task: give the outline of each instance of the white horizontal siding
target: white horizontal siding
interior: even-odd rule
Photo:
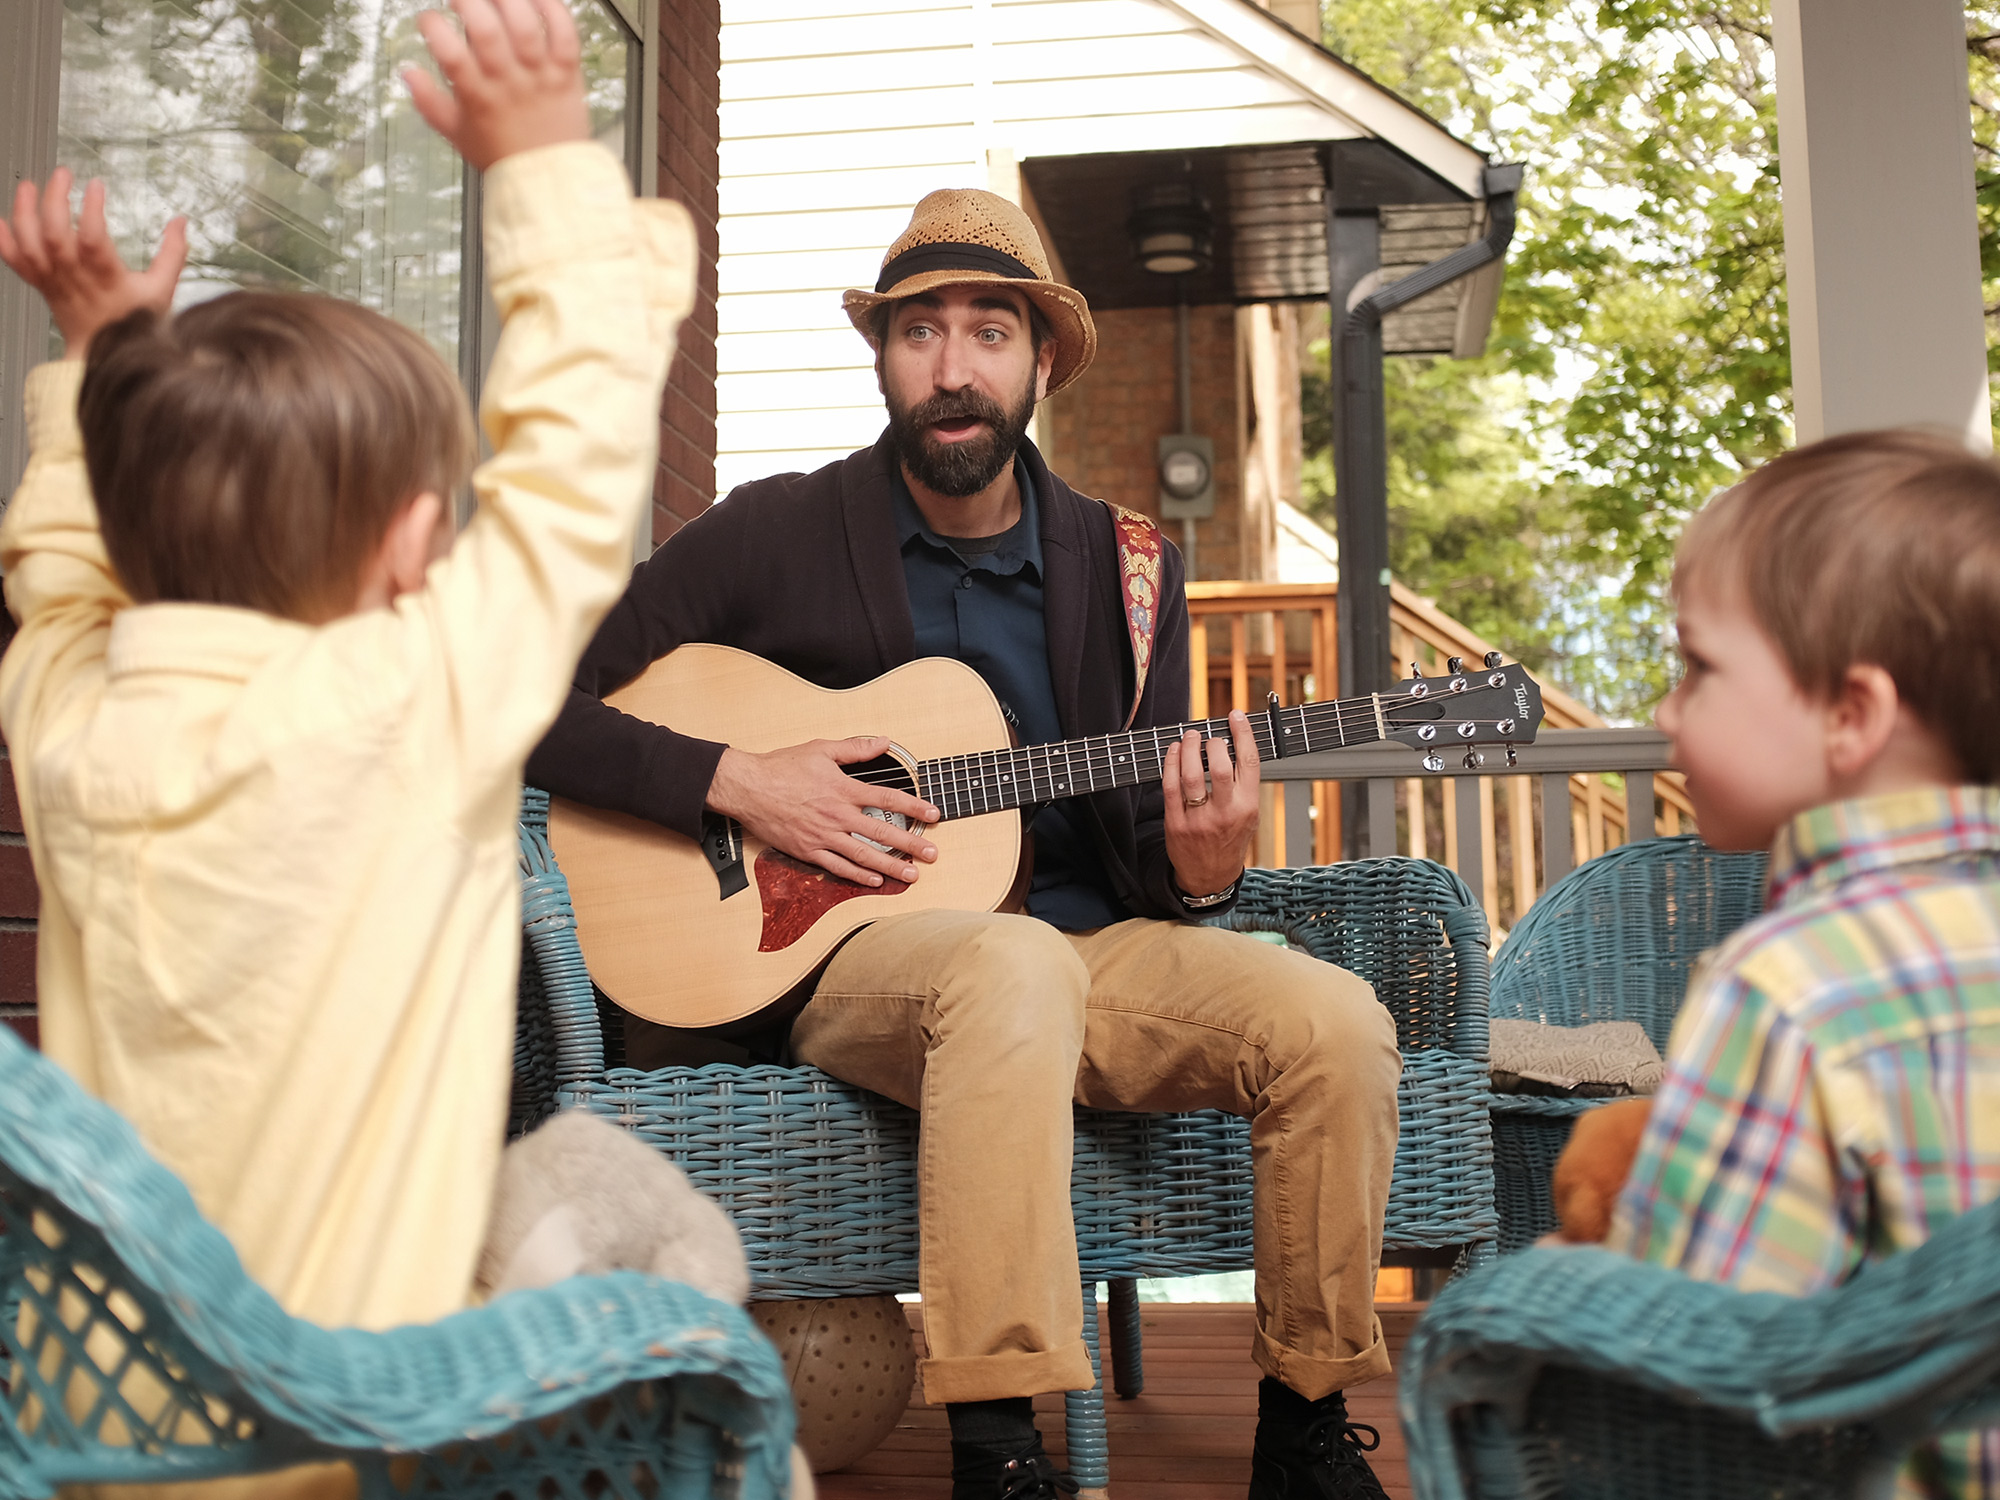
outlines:
[[[723,336],[718,347],[718,368],[720,377],[738,373],[836,371],[873,361],[867,344],[842,314],[839,328],[771,333],[749,331]]]
[[[797,213],[821,209],[847,210],[866,207],[894,207],[906,224],[912,207],[924,194],[940,186],[984,183],[984,165],[975,168],[971,161],[948,173],[934,166],[848,171],[826,171],[757,177],[723,178],[718,196],[724,221],[735,214]]]
[[[846,407],[870,410],[878,420],[884,414],[872,366],[864,365],[849,369],[801,371],[793,370],[721,375],[718,380],[718,399],[731,413],[781,412],[814,407]],[[867,345],[854,333],[847,335],[854,350],[867,358]]]
[[[721,101],[776,98],[837,100],[842,95],[884,92],[884,85],[899,77],[922,88],[974,83],[974,48],[933,48],[830,62],[816,58],[789,58],[724,64],[720,76]],[[830,125],[838,122],[838,114],[830,111],[825,118]]]
[[[1090,39],[1181,32],[1186,29],[1185,19],[1154,0],[1031,0],[1027,3],[995,3],[991,9],[990,40],[997,46],[1055,38]]]
[[[720,109],[722,139],[730,142],[776,137],[790,139],[816,134],[835,122],[844,130],[900,129],[928,125],[970,125],[975,119],[975,94],[970,83],[928,87],[912,87],[896,91],[778,99],[748,99],[725,102]]]
[[[759,60],[800,59],[819,60],[828,72],[837,70],[843,57],[870,57],[871,85],[879,87],[883,81],[878,69],[898,67],[900,58],[932,50],[973,45],[974,12],[969,8],[939,9],[933,5],[916,25],[908,15],[807,18],[751,24],[724,24],[719,38],[723,65]]]
[[[879,247],[858,247],[848,249],[789,253],[741,254],[724,257],[720,269],[722,295],[834,291],[874,283],[882,256]]]
[[[931,126],[897,130],[843,131],[788,137],[764,137],[720,142],[720,167],[724,176],[741,177],[852,169],[942,166],[978,159],[983,151],[982,138],[971,125]]]
[[[901,204],[887,207],[763,214],[739,214],[722,221],[720,246],[722,256],[868,249],[878,258],[907,224],[908,208]]]
[[[775,447],[850,450],[872,441],[886,423],[886,415],[879,399],[864,408],[819,407],[782,412],[740,412],[724,414],[718,421],[718,444],[721,451],[735,453]]]

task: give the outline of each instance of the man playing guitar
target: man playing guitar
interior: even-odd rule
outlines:
[[[1259,1409],[1251,1500],[1383,1495],[1363,1455],[1376,1434],[1347,1420],[1342,1391],[1390,1369],[1371,1299],[1397,1134],[1398,1053],[1392,1021],[1363,981],[1307,956],[1195,923],[1231,905],[1258,813],[1258,753],[1247,719],[1234,713],[1229,740],[1185,735],[1154,782],[1051,803],[1033,817],[1034,865],[1022,913],[913,910],[873,921],[834,954],[790,1028],[793,1056],[920,1111],[921,1280],[929,1354],[921,1369],[926,1399],[948,1405],[956,1500],[1054,1500],[1071,1483],[1042,1452],[1029,1397],[1091,1386],[1069,1196],[1073,1104],[1154,1112],[1218,1107],[1252,1120]],[[640,568],[583,659],[571,701],[528,765],[530,781],[566,798],[647,819],[694,839],[717,813],[793,858],[866,886],[923,880],[937,808],[843,773],[886,752],[887,739],[818,740],[760,754],[700,740],[622,713],[600,701],[684,642],[715,642],[753,652],[825,688],[852,688],[919,656],[954,656],[985,678],[1029,744],[1183,721],[1188,714],[1188,625],[1179,552],[1165,544],[1150,670],[1135,668],[1113,512],[1055,478],[1025,434],[1037,403],[1083,374],[1097,339],[1084,297],[1050,278],[1040,240],[1023,211],[990,193],[954,189],[929,195],[887,255],[875,291],[846,293],[847,315],[873,347],[890,425],[875,445],[810,475],[786,474],[746,485],[670,539]],[[869,808],[908,816],[910,828],[883,823]]]

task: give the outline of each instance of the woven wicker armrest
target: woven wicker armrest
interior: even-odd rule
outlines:
[[[262,1471],[290,1462],[344,1458],[357,1463],[365,1495],[389,1492],[389,1454],[424,1456],[397,1461],[396,1493],[484,1495],[517,1479],[532,1493],[582,1496],[591,1468],[618,1461],[648,1463],[668,1494],[708,1495],[717,1463],[742,1470],[742,1495],[784,1495],[793,1415],[778,1357],[744,1313],[679,1285],[633,1274],[573,1280],[424,1325],[378,1333],[327,1329],[291,1317],[245,1273],[227,1239],[203,1218],[183,1184],[147,1153],[126,1121],[0,1027],[0,1306],[5,1306],[0,1366],[0,1497],[46,1496],[57,1482],[149,1481]],[[687,1437],[686,1452],[670,1454],[674,1433]]]
[[[1887,1495],[1890,1474],[1910,1445],[1931,1433],[1982,1425],[2000,1415],[2000,1203],[1967,1215],[1912,1252],[1875,1264],[1843,1288],[1806,1299],[1733,1291],[1596,1249],[1532,1250],[1505,1258],[1450,1287],[1421,1320],[1402,1361],[1400,1399],[1414,1486],[1431,1500],[1559,1494],[1569,1497]]]

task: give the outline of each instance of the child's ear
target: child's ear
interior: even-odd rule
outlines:
[[[422,587],[428,566],[439,557],[438,538],[443,532],[445,512],[443,499],[433,492],[426,491],[417,495],[392,522],[384,543],[384,555],[390,599]]]
[[[1879,758],[1896,730],[1901,699],[1892,676],[1880,666],[1863,663],[1849,666],[1835,696],[1827,706],[1827,768],[1835,778],[1851,778],[1863,773]]]

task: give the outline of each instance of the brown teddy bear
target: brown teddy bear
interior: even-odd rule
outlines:
[[[1609,1232],[1613,1209],[1635,1159],[1651,1105],[1651,1098],[1630,1098],[1594,1108],[1580,1116],[1554,1170],[1552,1194],[1563,1241],[1585,1244],[1601,1244]]]

